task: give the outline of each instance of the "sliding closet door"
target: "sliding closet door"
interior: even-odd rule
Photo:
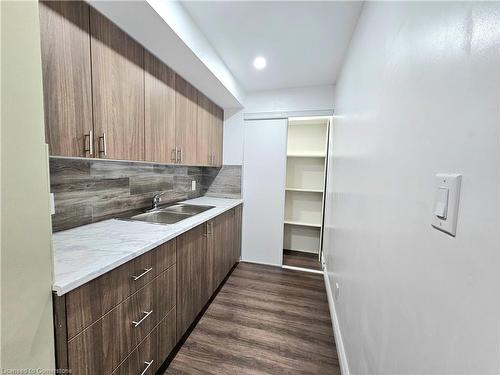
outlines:
[[[245,121],[244,128],[243,196],[245,201],[243,211],[242,260],[247,261],[281,266],[282,262],[283,230],[283,224],[285,201],[286,161],[287,135],[287,119],[277,119],[275,120],[259,120]]]

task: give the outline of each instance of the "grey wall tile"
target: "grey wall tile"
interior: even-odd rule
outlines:
[[[174,175],[150,175],[140,176],[136,175],[131,177],[130,178],[130,193],[133,195],[137,194],[152,193],[160,192],[174,189]]]
[[[53,229],[62,230],[69,229],[78,226],[92,223],[92,205],[88,203],[79,203],[66,205],[62,204],[57,204],[56,201],[56,206],[55,213],[52,217],[52,225]]]
[[[49,161],[50,174],[51,184],[66,183],[77,180],[82,179],[86,179],[90,178],[90,173],[91,165],[90,161],[78,159],[56,158],[50,158]]]
[[[205,182],[205,184],[208,188],[205,195],[214,197],[227,198],[241,198],[241,165],[224,165],[218,172],[215,178],[208,176],[206,178],[212,178],[211,182]]]

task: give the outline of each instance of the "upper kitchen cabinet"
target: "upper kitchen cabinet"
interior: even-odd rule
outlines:
[[[50,155],[83,157],[92,156],[94,149],[92,142],[91,66],[90,61],[89,7],[86,3],[78,1],[64,2],[56,1],[40,2],[41,51],[43,75],[44,108],[46,141],[49,145]]]
[[[212,166],[222,166],[222,125],[223,111],[208,98],[156,57],[145,49],[108,19],[84,2],[78,1],[45,1],[40,3],[41,44],[43,75],[46,139],[50,147],[50,155],[74,157],[88,157],[189,165]]]
[[[124,32],[106,18],[91,8],[90,14],[92,85],[93,112],[95,140],[97,147],[97,157],[102,158],[133,160],[144,160],[144,74],[143,65],[144,51],[142,47]]]
[[[222,145],[223,125],[222,121],[223,113],[221,109],[201,93],[198,93],[197,143],[198,161],[198,165],[215,166],[220,166],[222,163]]]
[[[178,163],[190,165],[199,165],[197,157],[197,120],[198,106],[197,102],[198,92],[191,84],[178,75],[176,75],[175,80],[176,95],[175,108],[176,147],[176,159]]]
[[[175,73],[148,51],[144,51],[145,91],[145,160],[163,163],[173,163],[177,162],[176,143],[175,116]]]
[[[201,93],[198,93],[198,103],[197,126],[197,154],[198,164],[206,166],[211,165],[212,161],[212,131],[213,125],[212,116],[212,103],[206,96]]]
[[[217,166],[222,166],[223,158],[223,110],[212,102],[212,135],[211,139],[212,155],[212,165]]]

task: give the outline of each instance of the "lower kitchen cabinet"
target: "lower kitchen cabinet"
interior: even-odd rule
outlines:
[[[234,208],[233,229],[233,240],[234,242],[232,247],[233,251],[232,255],[234,262],[240,261],[241,255],[242,231],[242,204]]]
[[[155,374],[158,369],[177,343],[175,325],[176,327],[176,312],[173,308],[169,313],[152,331],[139,345],[120,365],[112,374],[115,375],[122,375],[139,374],[143,375],[150,374]]]
[[[238,206],[183,234],[177,238],[177,337],[181,338],[193,322],[234,265],[239,259],[238,250],[236,250],[235,231],[241,227],[241,214],[237,217],[234,213],[242,206]]]
[[[54,317],[56,341],[56,363],[58,369],[70,369],[72,374],[154,374],[165,360],[199,314],[239,258],[241,232],[241,206],[237,206],[202,224],[89,282],[61,296],[54,296]]]
[[[138,345],[150,334],[153,329],[175,306],[175,295],[176,271],[174,265],[139,291],[128,298],[82,332],[68,342],[69,365],[73,374],[109,374],[120,365],[134,349]]]
[[[177,297],[178,302],[177,309],[177,337],[181,337],[201,310],[205,303],[203,302],[205,294],[202,289],[206,287],[207,272],[205,268],[208,258],[208,254],[206,250],[206,242],[207,224],[204,223],[179,236],[177,240],[178,253],[177,254],[177,263],[179,267]]]
[[[214,259],[213,266],[213,279],[212,292],[218,287],[234,264],[235,262],[230,255],[232,251],[232,246],[233,232],[232,228],[233,222],[233,209],[213,219],[209,224],[210,226],[208,239],[209,247],[211,247]]]

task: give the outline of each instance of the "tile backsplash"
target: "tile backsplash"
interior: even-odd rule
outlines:
[[[193,167],[147,163],[50,157],[50,173],[51,191],[55,197],[55,213],[52,217],[53,231],[58,231],[123,215],[151,207],[152,197],[157,193],[162,193],[162,204],[198,197],[206,194],[219,197],[236,198],[241,197],[241,166],[225,166],[221,168],[207,167]],[[191,190],[192,181],[196,181],[196,190]]]
[[[241,198],[241,173],[242,169],[241,165],[224,165],[217,174],[213,180],[208,186],[208,189],[205,195],[213,197],[228,198]]]

